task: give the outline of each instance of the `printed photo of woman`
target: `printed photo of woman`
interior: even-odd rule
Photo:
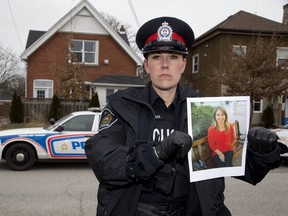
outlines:
[[[208,132],[208,140],[209,146],[212,151],[212,160],[215,168],[222,167],[232,167],[233,154],[234,148],[233,143],[235,139],[235,133],[233,125],[229,123],[228,119],[228,115],[226,110],[223,106],[219,106],[214,109],[213,116],[213,124],[209,127]]]

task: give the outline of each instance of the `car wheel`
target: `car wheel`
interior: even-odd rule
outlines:
[[[19,171],[26,170],[32,167],[36,160],[36,156],[35,152],[32,147],[26,144],[21,143],[17,143],[10,146],[5,155],[5,159],[7,164],[11,169]]]

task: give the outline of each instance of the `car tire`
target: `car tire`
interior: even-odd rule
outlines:
[[[21,171],[26,170],[32,167],[36,160],[36,155],[34,150],[30,145],[22,143],[18,143],[16,144],[12,144],[6,152],[5,156],[5,160],[7,164],[10,168],[14,170]]]

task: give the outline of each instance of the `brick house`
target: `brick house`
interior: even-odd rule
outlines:
[[[47,31],[30,31],[27,42],[26,48],[21,57],[27,64],[26,91],[25,98],[52,98],[57,91],[58,84],[52,72],[55,65],[62,66],[67,62],[67,55],[72,52],[77,57],[77,61],[82,64],[81,74],[85,81],[86,89],[90,92],[90,96],[97,91],[97,80],[101,80],[103,76],[117,77],[118,83],[114,83],[116,87],[111,87],[108,82],[107,92],[106,87],[101,81],[101,89],[99,99],[101,99],[100,104],[105,105],[105,101],[106,95],[117,90],[133,86],[142,86],[143,82],[137,77],[138,71],[142,69],[142,60],[130,46],[125,32],[121,29],[117,32],[107,23],[99,12],[86,0],[82,0],[78,4]]]
[[[202,96],[208,97],[217,96],[223,96],[225,93],[225,88],[219,83],[215,83],[209,78],[213,77],[213,71],[220,71],[223,66],[225,58],[231,57],[231,52],[236,52],[240,49],[249,49],[247,45],[251,38],[258,35],[267,36],[267,40],[271,40],[271,35],[277,35],[282,41],[282,46],[277,48],[277,53],[275,53],[275,65],[279,60],[288,59],[288,34],[287,15],[288,4],[284,6],[284,15],[283,17],[284,23],[279,23],[250,13],[243,11],[239,11],[197,38],[196,39],[191,52],[188,57],[188,64],[184,76],[186,82],[192,83],[193,87],[201,92]],[[265,99],[254,101],[255,105],[253,115],[252,124],[261,124],[262,120],[261,119],[262,112],[265,108],[266,104]],[[274,112],[275,116],[276,124],[280,124],[282,114]]]

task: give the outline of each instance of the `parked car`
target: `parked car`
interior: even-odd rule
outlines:
[[[279,139],[278,141],[286,145],[287,147],[288,145],[288,129],[280,128],[276,128],[278,129],[272,129],[272,131],[273,131],[278,135]],[[281,154],[281,158],[284,160],[288,161],[288,153],[284,153],[286,154]]]
[[[37,160],[53,159],[86,159],[84,149],[85,141],[96,133],[97,134],[100,116],[101,112],[85,111],[77,111],[69,114],[56,122],[51,121],[52,124],[47,127],[13,129],[0,131],[0,160],[4,160],[9,167],[14,170],[26,170],[32,167]]]

